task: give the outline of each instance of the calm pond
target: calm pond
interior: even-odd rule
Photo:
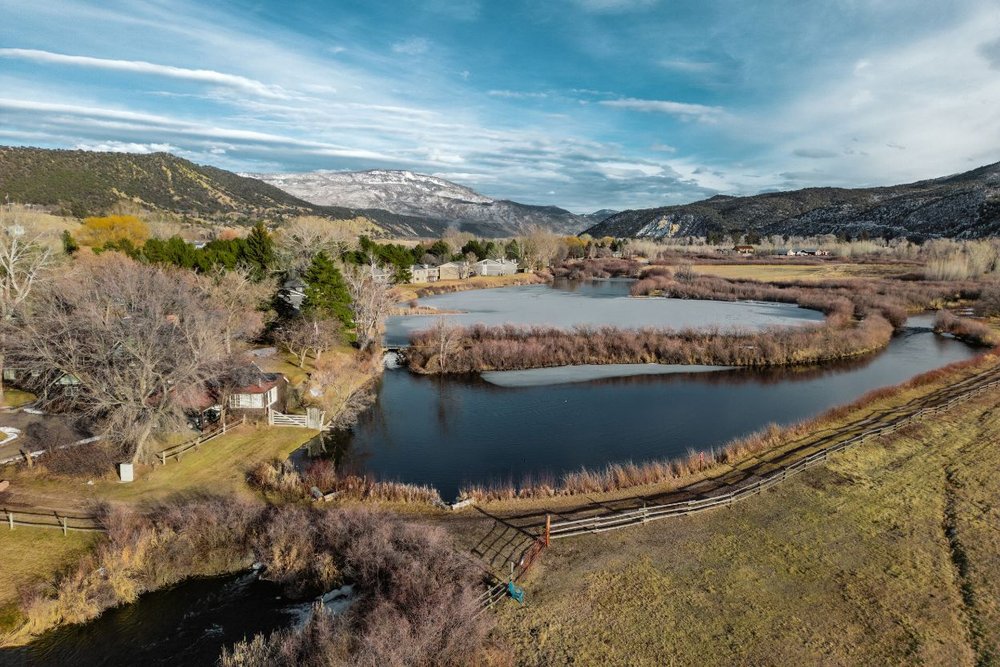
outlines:
[[[820,367],[657,374],[645,374],[662,369],[639,366],[631,369],[632,376],[590,379],[603,371],[594,368],[546,369],[455,378],[416,376],[403,369],[387,371],[379,387],[377,401],[350,432],[328,435],[324,447],[341,469],[369,473],[380,479],[434,485],[446,500],[454,498],[464,483],[519,482],[526,478],[553,478],[581,467],[598,468],[610,463],[677,457],[691,451],[708,450],[773,423],[790,424],[851,401],[870,390],[900,382],[921,373],[975,355],[975,350],[960,342],[934,335],[929,316],[911,318],[908,330],[896,336],[884,351],[859,360]],[[627,298],[628,281],[601,281],[582,285],[536,286],[458,293],[428,298],[421,302],[441,308],[469,311],[465,321],[551,322],[558,325],[609,323],[625,325],[761,325],[815,320],[819,314],[787,305]],[[396,318],[391,336],[423,326],[433,318]],[[733,320],[736,308],[747,320]],[[643,309],[651,319],[635,320]]]
[[[468,325],[480,323],[490,325],[510,324],[570,327],[581,325],[612,325],[625,328],[656,327],[684,328],[689,327],[709,327],[755,329],[775,325],[823,321],[823,314],[793,305],[761,302],[733,302],[629,297],[629,288],[633,281],[620,279],[581,282],[559,280],[551,285],[536,285],[467,291],[422,298],[417,303],[444,311],[463,311],[459,313],[440,315],[450,323]],[[392,317],[387,320],[385,342],[390,347],[406,345],[412,332],[428,328],[438,320],[436,316],[418,315]]]

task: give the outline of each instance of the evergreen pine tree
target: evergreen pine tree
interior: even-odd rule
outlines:
[[[245,242],[245,259],[253,277],[256,281],[260,281],[268,275],[275,261],[275,249],[273,239],[262,222],[258,222],[252,229]]]
[[[305,284],[305,297],[302,308],[303,313],[338,319],[347,328],[354,327],[352,311],[350,307],[351,299],[341,272],[325,252],[321,251],[314,258],[302,278]]]

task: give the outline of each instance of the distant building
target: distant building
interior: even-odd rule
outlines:
[[[439,267],[423,264],[419,264],[411,266],[411,283],[425,283],[434,282],[440,279],[440,271]]]
[[[753,245],[735,245],[733,251],[737,254],[746,256],[753,255],[755,250]]]
[[[449,262],[440,265],[438,268],[440,280],[455,280],[468,278],[471,272],[471,266],[466,262]]]
[[[498,276],[515,274],[518,270],[519,266],[517,260],[499,259],[484,259],[473,264],[473,274],[483,276]]]

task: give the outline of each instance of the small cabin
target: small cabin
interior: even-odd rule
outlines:
[[[230,410],[238,410],[256,414],[265,413],[270,409],[281,411],[285,409],[288,381],[281,373],[262,373],[255,383],[235,388],[230,392],[227,405]]]
[[[736,245],[733,249],[734,253],[739,255],[748,256],[753,255],[755,250],[753,245]]]

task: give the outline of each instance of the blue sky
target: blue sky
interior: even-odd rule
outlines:
[[[201,163],[250,172],[399,168],[440,175],[496,197],[585,211],[682,203],[717,194],[740,194],[808,186],[889,184],[953,173],[1000,160],[1000,5],[994,0],[699,0],[411,0],[407,2],[268,0],[249,2],[0,0],[0,144],[143,152],[166,150]]]

